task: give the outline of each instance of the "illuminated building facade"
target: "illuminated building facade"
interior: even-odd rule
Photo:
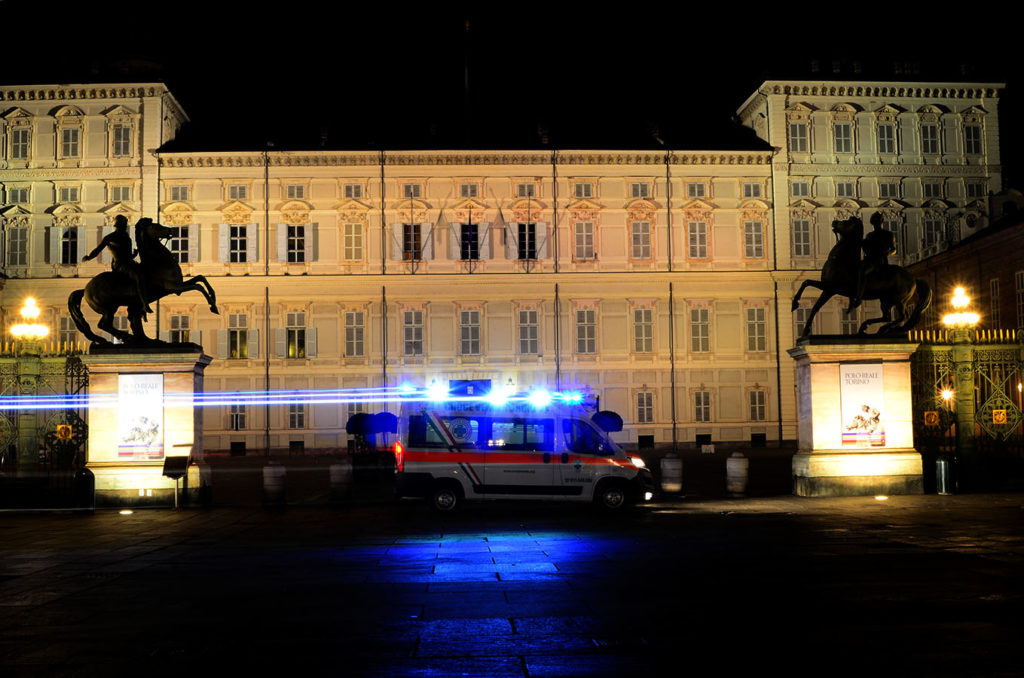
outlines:
[[[627,421],[622,441],[662,444],[680,441],[796,438],[794,368],[786,355],[805,309],[790,314],[790,298],[801,280],[818,273],[832,244],[831,220],[881,210],[899,237],[905,262],[942,246],[952,224],[980,230],[988,224],[988,194],[1001,189],[996,108],[1000,85],[766,82],[740,107],[739,118],[771,146],[742,151],[611,151],[159,152],[188,118],[163,84],[0,87],[0,136],[5,318],[11,318],[29,293],[39,299],[58,338],[80,340],[66,312],[66,297],[108,264],[80,261],[111,228],[116,215],[153,217],[178,231],[170,243],[186,275],[204,274],[216,288],[221,315],[212,315],[199,295],[165,298],[146,327],[166,338],[199,342],[215,360],[206,371],[206,391],[340,388],[486,378],[523,390],[534,384],[588,386]],[[206,450],[226,449],[231,441],[261,449],[268,428],[273,448],[300,440],[307,449],[345,446],[349,407],[291,405],[269,410],[230,406],[206,415]],[[816,319],[817,332],[852,332],[856,325],[831,304]]]

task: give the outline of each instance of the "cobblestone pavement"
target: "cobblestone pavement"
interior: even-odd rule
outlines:
[[[1020,642],[1024,616],[1024,494],[824,499],[780,498],[658,502],[620,517],[607,517],[588,508],[539,503],[474,505],[453,516],[434,516],[419,502],[263,509],[99,511],[93,515],[0,513],[0,676],[204,675],[227,663],[230,672],[263,675],[411,676],[718,675],[773,671],[796,675],[1024,675]]]

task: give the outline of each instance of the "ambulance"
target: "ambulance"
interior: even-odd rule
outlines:
[[[608,430],[621,430],[621,418],[586,406],[584,395],[577,393],[552,393],[539,389],[529,393],[513,395],[492,392],[483,397],[451,397],[443,394],[404,404],[398,424],[398,438],[394,446],[396,465],[396,490],[399,497],[426,497],[436,511],[450,512],[465,501],[496,499],[537,499],[591,502],[608,511],[620,510],[633,503],[651,500],[654,489],[653,476],[640,457],[624,450],[608,436]],[[618,419],[618,429],[606,423]]]

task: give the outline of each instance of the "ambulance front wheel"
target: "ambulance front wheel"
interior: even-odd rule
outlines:
[[[605,510],[612,511],[620,510],[626,507],[629,502],[629,495],[626,487],[622,483],[616,482],[608,482],[599,487],[595,497],[595,501],[599,507]]]
[[[461,500],[461,495],[460,488],[453,483],[444,483],[435,486],[431,494],[431,504],[433,509],[439,512],[451,512],[458,506]]]

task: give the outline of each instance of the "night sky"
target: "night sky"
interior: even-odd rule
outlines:
[[[560,8],[555,3],[500,4],[496,10],[460,9],[457,5],[402,11],[390,3],[356,9],[347,4],[281,3],[258,9],[250,4],[183,1],[165,4],[109,2],[103,4],[0,0],[0,25],[5,26],[3,84],[164,80],[192,119],[177,143],[180,150],[264,148],[269,140],[278,149],[547,148],[661,148],[655,136],[672,149],[760,148],[760,142],[730,121],[737,108],[763,79],[888,79],[1007,82],[1001,109],[1004,163],[1014,185],[1024,185],[1019,168],[1023,135],[1014,126],[1024,70],[1014,30],[986,19],[967,25],[958,9],[955,26],[912,9],[885,8],[884,19],[824,13],[814,21],[796,18],[771,3],[684,5],[668,14],[658,7],[624,4],[602,18],[594,7]],[[917,70],[917,75],[894,75],[896,61]],[[464,87],[468,62],[469,95]]]

